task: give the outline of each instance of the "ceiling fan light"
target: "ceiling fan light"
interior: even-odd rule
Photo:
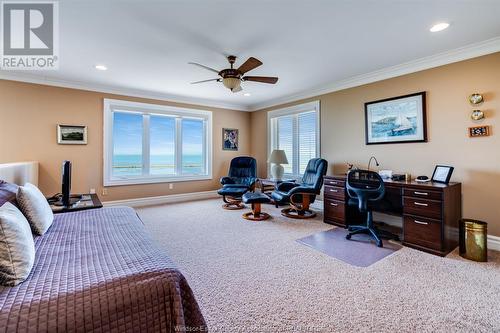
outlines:
[[[228,77],[223,79],[223,85],[227,88],[231,90],[232,90],[239,87],[241,82],[239,78],[232,77]]]

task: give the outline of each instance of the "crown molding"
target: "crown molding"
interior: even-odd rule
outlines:
[[[448,51],[425,57],[398,65],[388,67],[368,73],[355,76],[310,90],[254,104],[248,107],[249,111],[257,111],[262,109],[317,96],[354,87],[400,76],[465,60],[474,58],[493,53],[500,52],[500,36],[487,40]]]
[[[226,103],[209,99],[198,98],[134,89],[125,88],[116,86],[49,78],[42,75],[38,75],[0,70],[0,79],[16,81],[82,90],[141,98],[160,100],[169,102],[190,104],[201,107],[213,107],[241,111],[257,111],[262,109],[321,95],[358,86],[396,77],[469,59],[493,53],[500,52],[500,36],[487,40],[430,56],[393,66],[388,67],[368,73],[355,76],[313,89],[265,101],[247,106],[239,104]]]
[[[110,94],[121,95],[131,97],[150,99],[179,103],[189,104],[200,107],[210,107],[221,108],[239,111],[250,111],[247,107],[237,104],[228,103],[206,99],[175,95],[174,94],[160,93],[136,89],[132,89],[115,86],[58,79],[49,78],[42,75],[37,75],[0,70],[0,79],[52,86],[82,90]]]

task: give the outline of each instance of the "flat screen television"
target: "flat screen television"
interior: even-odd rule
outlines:
[[[69,206],[71,203],[71,171],[72,165],[70,161],[65,160],[62,164],[62,188],[61,195],[62,193],[61,202],[63,206]]]
[[[61,183],[62,185],[61,190],[61,194],[53,197],[49,199],[50,203],[56,206],[62,206],[67,207],[71,206],[76,203],[81,199],[81,195],[71,195],[71,179],[72,165],[71,161],[64,160],[62,164],[62,178]]]

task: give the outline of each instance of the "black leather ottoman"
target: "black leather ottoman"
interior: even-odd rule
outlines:
[[[232,184],[228,184],[223,186],[222,188],[218,190],[218,194],[223,196],[223,201],[226,203],[222,207],[225,209],[231,210],[242,209],[246,206],[241,203],[243,195],[249,191],[249,187],[245,185]]]
[[[252,211],[243,214],[243,218],[248,220],[259,221],[269,219],[270,215],[264,212],[261,212],[261,203],[268,203],[271,201],[268,196],[260,192],[246,192],[242,197],[243,202],[246,203],[251,204],[252,208]]]

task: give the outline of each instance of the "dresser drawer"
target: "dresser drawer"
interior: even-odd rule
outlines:
[[[419,198],[435,200],[442,200],[442,192],[425,190],[413,188],[404,188],[403,193],[404,196]]]
[[[324,188],[324,196],[326,197],[333,198],[344,201],[345,199],[345,192],[344,187],[331,186],[325,185]]]
[[[331,219],[340,221],[345,224],[345,206],[344,202],[336,200],[329,199],[325,199],[324,202],[324,214],[326,219]]]
[[[406,214],[426,217],[440,220],[442,217],[442,202],[411,197],[404,197],[403,202],[403,213]]]
[[[329,178],[325,178],[324,180],[324,184],[327,185],[334,186],[343,187],[345,186],[345,182],[344,180],[340,180]]]
[[[404,235],[404,241],[413,244],[429,248],[436,250],[441,250],[441,240],[442,236],[441,232],[442,228],[440,221],[436,220],[412,216],[406,216],[405,214],[404,219],[403,231]]]

